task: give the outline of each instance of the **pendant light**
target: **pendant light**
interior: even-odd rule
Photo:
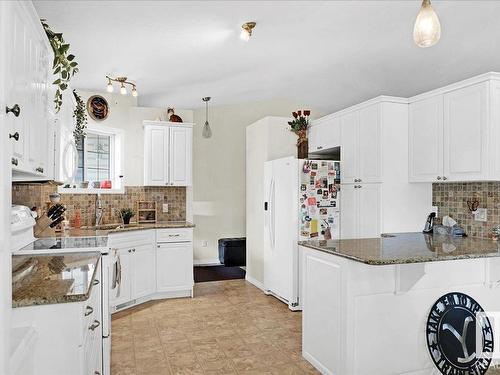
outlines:
[[[206,106],[206,120],[204,126],[203,125],[202,136],[205,138],[209,138],[212,136],[212,132],[209,124],[208,117],[208,102],[210,101],[211,97],[205,97],[201,99],[205,102]]]
[[[438,16],[432,8],[430,0],[423,0],[421,8],[415,22],[413,34],[414,41],[418,47],[425,48],[435,45],[439,41],[441,34],[441,28]]]

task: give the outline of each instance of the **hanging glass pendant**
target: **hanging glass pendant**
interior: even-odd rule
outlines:
[[[439,41],[441,34],[441,28],[438,16],[432,8],[430,0],[423,0],[421,8],[415,22],[413,34],[414,40],[417,46],[424,48],[433,46]]]
[[[203,125],[202,136],[205,138],[209,138],[212,136],[212,132],[208,119],[208,101],[212,98],[210,97],[205,97],[201,99],[205,102],[206,106],[206,120],[204,126]]]

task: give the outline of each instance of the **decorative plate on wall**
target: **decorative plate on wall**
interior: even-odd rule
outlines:
[[[97,121],[105,120],[108,116],[109,112],[109,107],[108,103],[105,98],[99,95],[93,95],[88,99],[87,104],[87,110],[91,118]]]

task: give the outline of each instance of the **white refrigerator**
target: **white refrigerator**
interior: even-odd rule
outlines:
[[[320,240],[338,239],[340,234],[340,208],[339,204],[340,161],[314,160],[302,160],[291,157],[288,157],[265,162],[264,203],[265,218],[264,225],[264,284],[265,292],[276,297],[289,305],[290,310],[300,310],[300,293],[298,241],[311,239]]]

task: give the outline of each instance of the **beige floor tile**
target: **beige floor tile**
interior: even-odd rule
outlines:
[[[112,375],[168,375],[175,374],[210,375],[214,374],[225,375],[235,374],[242,375],[298,375],[319,373],[301,356],[301,314],[289,311],[286,305],[272,297],[266,296],[259,290],[243,280],[226,281],[195,284],[195,299],[174,299],[151,302],[113,315],[112,354]]]

